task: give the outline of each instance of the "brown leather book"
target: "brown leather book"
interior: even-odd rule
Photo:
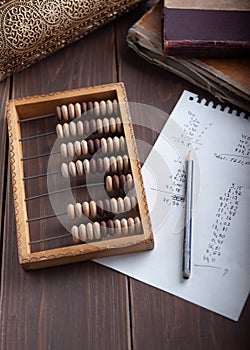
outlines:
[[[190,57],[250,57],[250,0],[164,0],[163,13],[163,51],[165,55],[183,56]]]

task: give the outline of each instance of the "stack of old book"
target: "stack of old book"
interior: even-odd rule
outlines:
[[[209,91],[223,102],[229,102],[245,110],[250,111],[250,28],[250,0],[244,0],[164,0],[157,3],[136,23],[129,29],[127,40],[129,45],[140,55],[149,61],[176,74],[197,85]]]

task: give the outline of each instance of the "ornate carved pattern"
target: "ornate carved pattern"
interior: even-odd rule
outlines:
[[[80,0],[76,1],[72,0],[45,0],[41,1],[31,0],[13,0],[9,1],[0,1],[0,81],[14,72],[20,71],[29,66],[33,63],[46,57],[50,54],[77,40],[128,10],[141,0]]]

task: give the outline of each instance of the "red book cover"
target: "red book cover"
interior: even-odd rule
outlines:
[[[250,57],[250,0],[164,0],[163,5],[163,51],[165,55],[193,57]]]

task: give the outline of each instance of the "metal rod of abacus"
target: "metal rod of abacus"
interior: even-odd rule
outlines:
[[[47,157],[51,155],[60,154],[60,152],[50,152],[46,153],[37,155],[30,156],[21,158],[21,161],[26,161],[32,159],[40,158],[45,157]]]
[[[47,176],[61,173],[61,171],[54,171],[56,172],[44,173],[39,174],[28,176],[23,178],[23,180],[27,180],[34,179]]]
[[[29,245],[37,244],[53,240],[63,238],[69,237],[71,236],[72,238],[72,234],[70,233],[66,233],[61,235],[60,235],[46,238],[38,240],[31,241],[30,240]]]
[[[52,114],[48,114],[34,117],[28,118],[19,119],[18,122],[19,123],[23,123],[27,122],[32,121],[43,119],[54,117],[57,115],[54,113]]]
[[[51,135],[55,135],[56,133],[56,131],[52,131],[44,133],[33,135],[32,135],[20,138],[19,141],[21,142],[29,140],[38,138],[47,136]]]

